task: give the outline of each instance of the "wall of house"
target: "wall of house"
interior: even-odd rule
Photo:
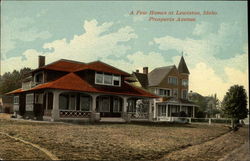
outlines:
[[[179,91],[177,92],[181,94],[180,95],[179,97],[181,98],[182,90],[187,90],[188,93],[189,83],[189,75],[187,74],[181,73],[180,75],[179,73],[178,81],[179,87]],[[188,81],[188,86],[184,86],[182,85],[182,81],[183,79],[187,79]]]
[[[77,72],[78,75],[83,79],[87,81],[90,85],[98,87],[105,87],[103,86],[110,88],[114,88],[112,87],[116,88],[120,88],[117,86],[101,85],[95,84],[95,71],[91,70],[85,70],[83,71]],[[124,81],[124,77],[122,75],[121,78],[121,87],[123,87],[125,83]]]
[[[161,83],[160,83],[158,87],[150,87],[150,91],[154,92],[155,94],[155,88],[159,88],[172,89],[170,90],[177,89],[178,91],[178,96],[176,97],[181,98],[182,96],[182,90],[186,89],[187,90],[188,90],[188,86],[182,86],[182,79],[187,79],[189,82],[189,75],[187,74],[183,74],[178,72],[177,68],[173,68],[164,78]],[[171,77],[169,76],[176,77],[178,80],[177,85],[171,84],[168,83],[168,77]]]
[[[44,76],[45,82],[48,82],[53,81],[60,78],[61,77],[67,74],[68,74],[68,72],[56,71],[46,70],[48,71],[44,71]]]

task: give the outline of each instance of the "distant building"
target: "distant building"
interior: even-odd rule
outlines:
[[[195,117],[195,109],[196,105],[192,102],[188,100],[189,80],[189,75],[190,73],[184,59],[182,55],[179,63],[178,68],[174,65],[156,68],[149,73],[148,72],[148,67],[143,67],[143,74],[138,71],[132,73],[133,78],[128,79],[131,83],[137,86],[145,89],[161,97],[154,99],[154,119],[161,121],[173,121],[173,119],[180,117]]]
[[[0,95],[0,112],[9,113],[13,113],[13,97],[11,96],[2,95],[1,97]]]

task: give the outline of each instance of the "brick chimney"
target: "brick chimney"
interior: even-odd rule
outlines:
[[[139,73],[139,71],[140,70],[136,69],[136,73]]]
[[[38,66],[39,68],[45,65],[45,56],[39,56],[38,62]]]
[[[148,74],[148,67],[143,67],[143,74]]]

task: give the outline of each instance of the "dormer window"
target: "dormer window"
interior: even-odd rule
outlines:
[[[96,72],[95,75],[95,84],[103,85],[116,86],[120,86],[121,84],[121,77],[120,75],[116,75],[99,72]]]
[[[98,84],[103,84],[103,73],[96,72],[95,77],[95,83]]]
[[[112,77],[114,77],[110,74],[104,74],[104,84],[107,85],[112,85]]]
[[[34,77],[34,82],[37,84],[42,84],[43,82],[43,72],[39,72],[35,74]]]
[[[113,77],[113,85],[118,86],[120,86],[121,79],[120,78],[122,77],[115,75]]]

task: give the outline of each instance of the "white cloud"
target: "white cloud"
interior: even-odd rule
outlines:
[[[143,67],[148,66],[150,71],[154,68],[173,64],[178,65],[181,56],[176,56],[166,61],[165,57],[163,54],[155,52],[146,52],[140,51],[127,55],[126,55],[131,47],[125,44],[131,40],[137,38],[137,36],[132,28],[128,26],[123,27],[115,31],[110,32],[113,25],[113,23],[106,23],[100,24],[95,20],[90,21],[85,21],[83,27],[84,33],[80,35],[75,35],[72,40],[66,41],[66,39],[56,40],[52,42],[44,44],[43,49],[50,49],[50,52],[41,52],[31,49],[24,52],[22,56],[5,59],[2,63],[3,68],[2,72],[10,71],[24,67],[28,67],[37,68],[37,55],[46,55],[46,64],[62,58],[80,61],[87,62],[99,59],[130,73],[132,71],[138,69],[142,70]],[[244,85],[247,89],[247,71],[248,45],[244,43],[244,53],[239,52],[233,57],[226,59],[219,59],[215,56],[219,54],[219,48],[223,47],[223,43],[230,33],[228,27],[232,29],[229,25],[222,24],[217,33],[218,34],[213,33],[198,31],[202,28],[206,28],[203,23],[201,26],[194,29],[193,33],[202,37],[202,39],[195,39],[189,38],[181,39],[170,36],[156,38],[148,44],[158,44],[160,50],[171,50],[184,51],[185,59],[191,73],[190,78],[190,85],[189,89],[202,94],[203,95],[208,95],[216,93],[221,100],[225,93],[231,85],[238,84]],[[222,41],[216,44],[217,38]]]
[[[107,59],[103,59],[103,61],[108,63],[130,73],[132,71],[136,71],[134,70],[139,69],[142,73],[142,68],[145,67],[149,67],[149,71],[150,71],[157,67],[165,66],[170,63],[165,61],[163,56],[159,53],[154,52],[146,53],[141,52],[143,51],[139,51],[132,54],[126,56],[126,58],[127,60],[122,59],[116,60],[105,58]],[[158,60],[156,61],[152,61],[156,59]]]
[[[39,52],[35,50],[28,50],[21,56],[12,58],[4,59],[2,62],[2,73],[15,69],[19,69],[24,66],[33,68],[37,68],[37,55],[46,55],[46,64],[62,58],[86,62],[104,58],[110,56],[121,56],[125,54],[130,48],[129,46],[124,44],[123,42],[126,42],[137,37],[132,28],[128,26],[119,29],[115,32],[110,32],[110,28],[112,27],[113,23],[105,23],[98,25],[98,23],[95,19],[91,21],[85,21],[83,27],[84,33],[80,35],[75,35],[72,40],[66,42],[66,39],[56,40],[52,42],[44,44],[43,49],[50,49],[50,52]],[[15,64],[24,64],[18,66]],[[35,58],[35,60],[32,59]]]
[[[207,22],[203,22],[205,21],[198,23],[195,27],[193,31],[193,34],[198,36],[202,36],[207,34],[211,32],[213,28],[212,24],[211,24]]]
[[[204,95],[209,95],[217,92],[221,100],[222,97],[230,86],[236,84],[240,84],[245,86],[245,88],[248,88],[247,83],[247,63],[248,53],[247,46],[242,39],[244,39],[241,35],[240,27],[239,27],[237,22],[230,24],[222,23],[219,27],[217,31],[213,32],[210,28],[211,24],[204,22],[201,23],[196,25],[193,32],[194,35],[200,36],[200,39],[196,39],[190,38],[181,39],[166,35],[166,36],[154,39],[154,43],[158,45],[159,49],[168,51],[169,50],[176,50],[180,52],[180,54],[182,50],[186,54],[185,59],[188,66],[191,72],[190,89],[194,91],[199,92]],[[229,58],[219,59],[217,55],[223,54],[227,54],[231,52],[234,56]],[[172,58],[172,63],[177,63],[181,56],[176,56]],[[236,37],[238,39],[236,42]]]
[[[29,41],[33,41],[37,39],[46,39],[52,36],[51,35],[48,31],[40,31],[35,27],[31,27],[35,24],[34,20],[28,17],[18,18],[11,19],[7,17],[2,17],[1,28],[1,51],[3,58],[6,58],[6,54],[13,49],[17,48],[16,47],[16,42],[19,41],[24,41],[28,42]]]
[[[231,86],[237,84],[242,85],[248,90],[247,76],[247,72],[242,72],[238,70],[233,68],[225,67],[224,70],[226,74],[228,77],[227,81],[223,81],[221,77],[215,73],[214,69],[210,67],[206,64],[202,62],[197,64],[196,64],[195,68],[191,68],[190,71],[191,72],[190,79],[190,90],[197,92],[204,95],[210,95],[216,93],[219,99],[222,100],[225,94]]]

